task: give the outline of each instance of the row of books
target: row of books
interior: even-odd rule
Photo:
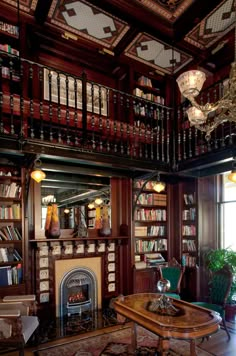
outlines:
[[[11,171],[6,170],[2,170],[1,168],[0,172],[0,176],[5,176],[3,177],[8,176],[12,176],[12,175]]]
[[[194,221],[196,217],[196,210],[195,208],[191,208],[189,209],[183,210],[182,215],[183,220],[190,220]]]
[[[11,45],[7,44],[0,44],[0,50],[11,54],[19,56],[19,51],[13,48],[12,47]]]
[[[3,21],[0,21],[0,31],[5,32],[16,37],[20,36],[19,35],[19,27],[15,25],[10,24]]]
[[[159,205],[166,206],[167,197],[166,194],[150,193],[143,193],[139,194],[138,199],[136,194],[134,196],[135,201],[137,198],[137,204],[146,205]]]
[[[196,234],[196,226],[194,225],[183,225],[182,228],[182,235],[185,236],[195,236]]]
[[[197,263],[196,257],[190,255],[186,253],[187,254],[183,254],[182,257],[182,265],[184,266],[191,267],[195,267],[196,265],[196,261]]]
[[[2,66],[2,77],[5,78],[10,79],[10,68],[4,66],[3,68]],[[12,80],[15,81],[20,81],[20,79],[19,72],[13,68],[12,73]]]
[[[143,75],[141,75],[138,79],[137,81],[139,85],[140,85],[152,88],[152,80],[149,78]]]
[[[166,210],[164,209],[147,209],[141,208],[143,209],[136,209],[135,214],[135,220],[141,221],[139,220],[148,221],[166,221]]]
[[[9,266],[4,266],[0,267],[0,286],[5,286],[14,285],[22,283],[22,266],[21,264],[17,264],[19,265],[13,267]]]
[[[3,206],[0,206],[0,219],[20,219],[21,217],[21,208],[20,204],[13,204],[9,206],[1,205]]]
[[[183,195],[184,199],[184,203],[187,205],[194,204],[195,202],[195,198],[194,194],[185,194]]]
[[[142,188],[145,182],[145,180],[140,179],[136,181],[135,180],[134,187],[137,188]],[[150,181],[146,182],[146,183],[144,187],[144,189],[148,189],[152,190],[155,183],[155,181]]]
[[[0,263],[3,262],[7,262],[22,261],[22,257],[18,251],[13,247],[1,247],[0,250]]]
[[[17,198],[18,200],[21,196],[21,186],[16,182],[12,182],[10,183],[0,183],[0,197],[13,198]]]
[[[136,87],[133,91],[133,95],[140,97],[144,99],[149,100],[156,103],[163,105],[165,104],[165,101],[163,97],[162,96],[151,93],[147,93],[142,90],[141,89]]]
[[[166,236],[166,227],[164,226],[154,225],[150,225],[152,226],[135,226],[135,237],[144,237],[149,236],[147,237],[158,236]]]
[[[160,251],[167,250],[167,240],[161,239],[159,240],[140,240],[136,241],[135,246],[135,251],[136,253],[155,252]]]
[[[20,232],[16,226],[8,225],[4,226],[1,226],[0,229],[0,240],[4,241],[15,240],[22,240],[22,237]]]
[[[183,240],[183,250],[188,251],[196,251],[196,245],[194,240]]]

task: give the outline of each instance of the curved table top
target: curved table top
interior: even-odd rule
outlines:
[[[151,302],[155,302],[161,295],[154,293],[140,293],[121,297],[114,302],[114,307],[117,312],[149,330],[164,338],[170,338],[191,339],[200,338],[214,333],[219,329],[219,325],[221,321],[221,318],[219,314],[211,310],[180,300],[170,298],[174,306],[179,312],[175,315],[164,315],[149,310],[149,306]]]

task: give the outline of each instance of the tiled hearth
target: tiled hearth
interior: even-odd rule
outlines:
[[[69,317],[66,316],[62,318],[54,318],[48,315],[51,313],[46,313],[49,318],[45,318],[45,314],[41,317],[39,316],[40,320],[40,324],[39,331],[37,336],[37,340],[32,341],[38,345],[49,341],[56,340],[69,336],[78,335],[99,330],[115,325],[119,324],[116,317],[114,310],[107,308],[103,308],[105,309],[91,312],[85,312],[80,315],[73,315]]]

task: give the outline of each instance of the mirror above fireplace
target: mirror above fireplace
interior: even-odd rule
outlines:
[[[67,163],[51,162],[50,163],[45,160],[42,160],[42,168],[46,174],[46,178],[41,183],[42,222],[41,223],[41,228],[43,228],[45,224],[47,205],[51,203],[56,203],[58,207],[58,211],[60,220],[61,229],[73,229],[75,226],[75,215],[79,208],[82,213],[87,216],[88,208],[88,203],[93,203],[96,199],[101,198],[104,203],[109,203],[110,199],[110,177],[100,174],[97,169],[93,169],[79,165],[72,165]]]

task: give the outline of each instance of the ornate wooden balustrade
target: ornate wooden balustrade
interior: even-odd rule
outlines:
[[[1,51],[0,62],[0,136],[3,143],[8,141],[8,147],[15,147],[23,151],[30,149],[33,153],[36,146],[45,152],[46,148],[62,147],[70,150],[91,153],[97,153],[111,157],[115,156],[120,158],[139,162],[141,165],[148,162],[154,167],[158,164],[163,166],[166,171],[180,166],[181,162],[204,155],[210,152],[232,146],[235,142],[235,123],[221,125],[213,131],[211,141],[206,141],[203,133],[188,125],[184,104],[177,109],[169,107],[87,80],[85,73],[78,77],[5,53]],[[207,99],[215,101],[219,94],[219,85],[207,92]]]

